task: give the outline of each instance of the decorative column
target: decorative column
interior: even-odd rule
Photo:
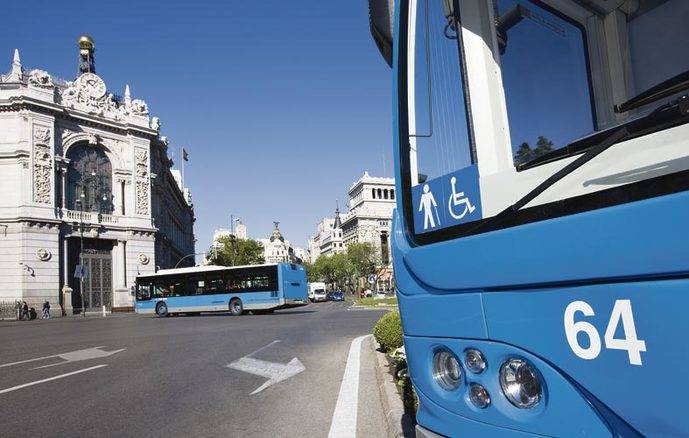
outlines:
[[[66,191],[66,187],[67,177],[66,179],[67,172],[67,168],[63,166],[59,170],[60,175],[61,179],[61,208],[66,210],[67,206]]]
[[[115,295],[113,301],[113,308],[115,312],[118,308],[122,310],[132,306],[132,300],[129,289],[126,283],[126,241],[122,240],[117,240],[113,253],[115,262],[114,264],[115,270],[114,275],[115,289],[114,287]]]
[[[68,239],[65,235],[63,238],[63,277],[62,300],[62,307],[63,315],[69,315],[73,313],[72,306],[72,289],[69,285],[70,271],[69,273]]]

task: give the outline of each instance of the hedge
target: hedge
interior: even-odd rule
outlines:
[[[403,334],[400,315],[399,311],[392,311],[381,317],[374,327],[373,334],[377,341],[387,353],[403,346]]]

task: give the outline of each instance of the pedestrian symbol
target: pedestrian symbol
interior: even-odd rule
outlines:
[[[412,207],[414,229],[414,233],[434,233],[441,229],[453,227],[481,219],[483,214],[478,169],[475,164],[432,179],[427,179],[421,183],[412,187]]]
[[[425,184],[423,188],[423,193],[420,200],[419,211],[424,213],[424,230],[427,230],[429,227],[434,228],[436,227],[436,223],[435,219],[437,218],[437,225],[440,225],[440,221],[437,209],[437,204],[428,184]]]
[[[464,192],[457,192],[456,187],[457,178],[453,176],[450,181],[451,185],[452,193],[449,198],[448,205],[448,209],[450,214],[453,218],[458,220],[463,218],[467,213],[473,213],[476,207],[472,205],[468,196],[465,196]],[[457,210],[459,213],[455,211],[455,208],[462,206],[463,204],[463,209]]]

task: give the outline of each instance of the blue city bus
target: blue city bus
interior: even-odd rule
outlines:
[[[689,436],[689,380],[683,374],[689,361],[689,232],[689,16],[689,2],[682,0],[654,1],[542,0],[370,0],[371,33],[393,73],[393,120],[395,172],[398,195],[391,240],[398,297],[410,375],[419,400],[417,436]]]
[[[154,314],[161,317],[182,313],[193,314],[203,312],[228,312],[233,315],[240,315],[246,311],[266,312],[309,304],[308,297],[306,274],[304,266],[288,263],[280,263],[236,267],[206,266],[161,270],[154,274],[138,276],[136,282],[136,312],[143,314]]]

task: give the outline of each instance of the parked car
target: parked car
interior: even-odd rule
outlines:
[[[328,300],[333,301],[344,301],[345,297],[344,292],[340,291],[333,291],[328,293]]]

